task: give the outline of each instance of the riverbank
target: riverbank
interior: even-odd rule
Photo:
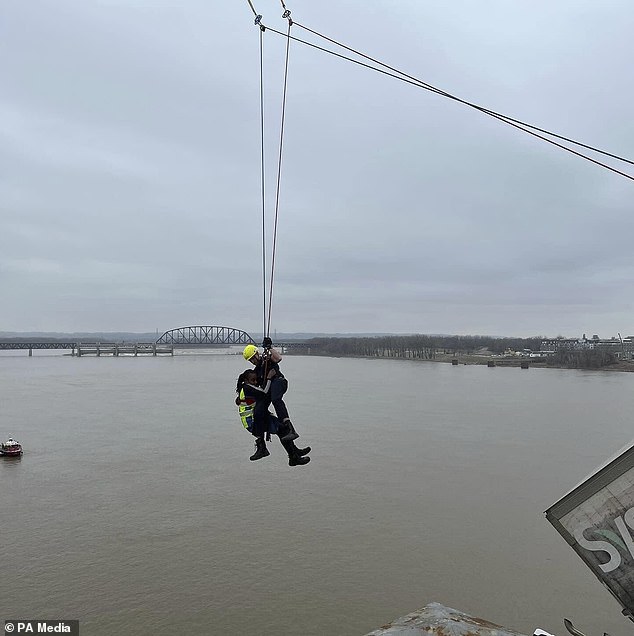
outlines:
[[[570,367],[554,364],[547,358],[534,358],[515,356],[502,356],[489,353],[480,353],[478,354],[437,354],[433,361],[437,362],[452,363],[456,359],[459,365],[482,365],[487,366],[493,362],[494,366],[509,367],[521,367],[527,364],[529,368],[533,367],[538,368],[580,368],[578,367]],[[634,361],[630,360],[624,360],[591,370],[627,372],[634,372]]]
[[[313,348],[308,355],[331,357],[341,357],[365,359],[375,359],[414,360],[422,362],[436,362],[460,365],[478,365],[496,367],[541,368],[564,369],[577,369],[596,370],[612,372],[634,372],[634,360],[619,360],[603,366],[593,367],[569,366],[562,364],[556,364],[552,358],[534,358],[522,356],[506,356],[483,350],[476,353],[463,354],[459,353],[433,353],[423,356],[402,355],[402,353],[394,354],[384,351],[379,355],[367,355],[344,352],[321,351],[317,348]],[[285,353],[292,355],[294,351],[290,350]],[[296,352],[301,355],[307,352]]]

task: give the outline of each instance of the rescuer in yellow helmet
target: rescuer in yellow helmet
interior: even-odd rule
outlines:
[[[264,387],[258,386],[256,369],[248,369],[238,376],[236,390],[237,394],[236,403],[239,408],[239,413],[244,427],[256,437],[256,451],[249,459],[253,461],[269,456],[270,454],[266,446],[265,437],[266,432],[277,434],[288,455],[290,467],[308,464],[311,458],[305,456],[311,451],[310,446],[299,450],[293,440],[284,439],[283,434],[287,429],[280,423],[278,418],[268,411],[270,400],[269,394],[271,383],[270,377]],[[272,377],[275,371],[271,370],[268,374]]]
[[[282,359],[281,354],[272,347],[272,340],[266,336],[263,341],[264,352],[260,354],[257,347],[251,343],[243,349],[243,357],[254,365],[259,386],[263,386],[269,378],[268,374],[270,370],[274,370],[275,374],[271,378],[270,399],[278,418],[286,432],[282,432],[282,441],[293,441],[299,437],[290,419],[283,397],[288,388],[288,382],[279,368],[279,363]]]

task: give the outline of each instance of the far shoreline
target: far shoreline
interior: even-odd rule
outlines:
[[[522,364],[528,364],[529,368],[576,370],[597,371],[626,372],[634,372],[634,361],[620,361],[603,366],[594,368],[590,367],[576,367],[554,364],[549,364],[548,359],[543,359],[520,357],[510,357],[491,355],[463,355],[451,356],[443,354],[432,361],[444,363],[451,363],[454,359],[458,360],[458,365],[482,365],[487,366],[490,361],[494,361],[495,367],[521,367]]]
[[[457,360],[456,366],[489,366],[489,362],[493,362],[493,367],[521,368],[522,364],[528,364],[528,368],[547,369],[580,370],[585,371],[634,372],[634,360],[620,361],[599,367],[577,367],[553,364],[549,364],[547,359],[529,358],[521,356],[503,356],[495,354],[439,354],[432,358],[407,357],[386,355],[376,356],[345,354],[334,354],[330,352],[312,352],[308,355],[324,357],[376,360],[394,360],[450,364]],[[301,353],[286,352],[285,356],[306,355]]]

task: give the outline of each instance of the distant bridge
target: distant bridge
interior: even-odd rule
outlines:
[[[19,350],[26,349],[30,350],[35,349],[73,349],[77,346],[77,342],[65,341],[53,341],[49,342],[41,341],[15,341],[4,341],[0,342],[0,350]]]
[[[118,355],[118,351],[124,352],[124,347],[129,347],[134,353],[157,352],[173,352],[173,346],[195,347],[258,344],[247,332],[235,328],[218,326],[189,326],[172,329],[165,332],[153,343],[130,343],[126,345],[118,343],[88,343],[62,339],[46,341],[42,338],[27,339],[17,338],[6,341],[0,341],[0,350],[28,350],[31,356],[33,350],[44,349],[71,349],[73,354],[84,355],[94,351],[98,356],[100,351],[105,353],[112,349],[113,355]],[[310,344],[301,341],[297,342],[275,342],[274,346],[287,350],[291,349],[310,350]],[[156,349],[157,345],[167,346],[169,350],[161,348]]]
[[[167,331],[156,340],[156,344],[193,345],[240,345],[255,344],[254,339],[247,333],[241,330],[229,327],[211,326],[190,326],[177,328]]]
[[[174,354],[174,345],[159,345],[155,343],[106,343],[102,342],[90,343],[60,340],[47,342],[42,340],[30,341],[16,340],[14,341],[0,341],[0,350],[28,350],[28,355],[32,356],[34,350],[71,349],[71,356],[97,355],[95,356],[108,355],[116,356],[123,355],[132,355],[136,356],[150,354],[154,356],[161,354]]]
[[[156,340],[156,345],[166,345],[189,347],[222,346],[255,344],[259,345],[251,335],[244,331],[235,328],[216,326],[189,326],[177,328],[167,331]],[[300,342],[276,342],[272,345],[287,352],[291,350],[310,351],[311,343]]]

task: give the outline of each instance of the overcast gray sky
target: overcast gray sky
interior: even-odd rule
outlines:
[[[262,330],[259,78],[259,33],[247,0],[3,0],[0,8],[0,331],[154,331],[195,324],[224,325],[255,332]],[[276,268],[271,329],[286,332],[411,332],[529,336],[634,333],[634,183],[573,156],[459,104],[293,42],[291,47]],[[634,57],[634,3],[629,0],[456,0],[287,0],[294,20],[470,101],[634,160],[632,61]],[[268,225],[272,224],[285,40],[268,31],[264,34],[266,98]],[[278,0],[252,0],[267,25],[286,31]],[[613,164],[634,175],[634,166]],[[308,35],[295,26],[296,37]]]

